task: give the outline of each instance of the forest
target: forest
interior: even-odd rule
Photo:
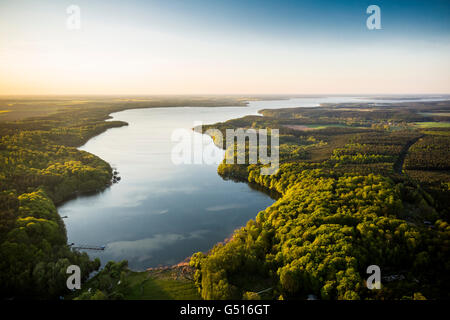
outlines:
[[[223,131],[227,128],[280,128],[280,169],[277,174],[270,176],[260,175],[261,164],[221,164],[217,171],[222,177],[251,183],[279,193],[280,199],[235,232],[229,240],[218,244],[207,253],[198,252],[192,256],[190,263],[196,270],[194,279],[203,299],[305,299],[312,296],[318,299],[449,299],[450,243],[449,209],[450,189],[449,169],[450,161],[450,130],[441,125],[448,123],[449,101],[425,103],[401,103],[383,106],[351,104],[327,105],[317,108],[294,108],[262,111],[263,117],[246,117],[209,126],[205,130],[215,128]],[[368,265],[379,265],[382,273],[381,290],[369,290],[366,285]],[[322,129],[310,130],[308,124],[330,125]],[[425,127],[416,125],[425,121],[432,124]],[[235,148],[227,151],[237,156]]]

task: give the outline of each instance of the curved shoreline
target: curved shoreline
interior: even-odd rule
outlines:
[[[91,192],[87,192],[74,194],[67,198],[57,204],[58,208],[58,211],[60,211],[61,207],[69,202],[78,198],[82,198],[90,195],[95,196],[100,194],[103,192],[107,191],[111,184],[109,184],[102,189]],[[123,111],[138,110],[144,108],[129,108],[131,109],[126,109],[118,111],[115,110],[107,115],[107,119],[102,122],[108,124],[109,121],[119,122],[123,125],[119,126],[120,127],[129,125],[133,125],[129,118],[125,118],[125,120],[121,120],[120,114],[116,116],[116,113],[119,113]],[[79,149],[84,147],[92,138],[96,138],[100,136],[100,133],[91,137],[86,141],[82,144],[77,147],[77,150],[90,153],[105,162],[111,167],[114,162],[114,159],[111,163],[111,159],[107,161],[104,154],[100,152],[101,156],[96,153],[89,150],[89,148],[85,148],[81,150]],[[196,252],[194,249],[190,254],[182,258],[178,259],[174,263],[160,264],[163,266],[170,266],[174,264],[177,264],[184,260],[192,254]],[[183,106],[174,106],[172,107],[145,108],[148,109],[167,109],[167,112],[171,112],[170,108],[183,108]],[[117,257],[113,257],[112,260],[119,261],[123,259],[130,259],[130,261],[134,261],[131,257],[126,256],[121,258]],[[223,108],[242,108],[243,106],[234,105],[236,106],[227,106]],[[80,236],[78,240],[74,238],[69,242],[74,242],[78,243],[80,240]],[[201,107],[196,107],[200,110],[205,110],[210,107],[203,107],[199,106]],[[252,212],[256,214],[261,208],[256,209],[258,210],[251,210],[247,212]],[[238,227],[244,226],[247,221],[246,219],[244,223],[243,221]],[[140,267],[136,269],[130,269],[135,271],[144,270]],[[214,169],[217,175],[217,165],[214,165]],[[226,179],[221,178],[218,174],[218,179],[226,181]],[[247,183],[246,183],[252,190],[256,190],[251,186]],[[102,133],[106,132],[111,128],[107,128],[107,129],[101,132]],[[271,195],[263,191],[265,195],[271,196]],[[92,260],[96,256],[90,255]],[[214,243],[212,246],[208,247],[208,250],[213,247]],[[63,211],[60,215],[66,215]],[[259,189],[255,191],[261,192],[262,190]],[[151,268],[157,265],[150,265]],[[69,221],[64,221],[66,225]],[[148,268],[148,264],[145,268],[146,269]],[[112,176],[112,171],[110,172],[111,176]],[[223,238],[226,239],[228,235]],[[224,240],[222,238],[219,242]],[[100,238],[99,243],[102,241]],[[263,210],[267,207],[265,207],[261,210]],[[120,166],[118,168],[120,171]],[[68,231],[69,234],[70,227]],[[119,239],[115,241],[120,241]],[[114,251],[111,252],[114,254]],[[106,263],[106,260],[103,262]],[[219,111],[220,113],[223,111]]]
[[[110,119],[114,120],[114,118],[113,114],[117,112],[119,112],[138,109],[143,109],[141,108],[129,108],[131,109],[117,110],[119,111],[116,110],[112,112],[107,115],[107,118]],[[153,107],[151,108],[160,109],[169,109],[170,107]],[[245,182],[247,186],[251,186],[250,185],[248,181],[241,180],[238,182]],[[97,194],[107,189],[107,187],[104,188],[98,192],[94,192],[93,194]],[[128,123],[124,121],[119,121],[115,120],[115,121],[123,123],[125,125]],[[268,193],[263,190],[256,190],[262,192],[267,195]],[[245,221],[242,225],[241,223],[237,228],[239,228],[245,225]],[[320,105],[319,101],[314,103],[316,106]],[[265,108],[259,107],[259,111],[264,109]],[[231,119],[237,119],[241,117],[239,117],[234,117]],[[268,206],[261,210],[264,210],[266,209],[271,206]],[[240,107],[238,106],[227,106],[230,107]],[[212,246],[208,248],[208,250],[212,248],[213,246],[212,244]],[[78,196],[82,196],[86,194],[81,194]],[[172,107],[179,108],[183,108],[174,106]],[[202,108],[202,109],[207,107],[199,107]],[[215,243],[218,243],[222,241],[219,241]],[[114,258],[115,261],[118,258]],[[169,262],[167,265],[171,265]],[[103,134],[106,130],[102,132]],[[94,155],[96,154],[92,153],[90,153]],[[283,108],[282,106],[279,108]],[[254,111],[256,110],[252,110],[252,112]],[[226,121],[228,120],[224,120],[222,121]],[[103,122],[107,122],[109,121],[105,121]],[[254,212],[255,214],[258,212]],[[77,197],[76,195],[75,198]],[[227,238],[226,236],[225,239]]]
[[[243,101],[244,105],[222,105],[200,106],[181,106],[176,105],[172,106],[158,106],[138,107],[132,106],[129,108],[125,108],[118,110],[114,110],[107,114],[103,122],[104,124],[112,123],[114,121],[115,125],[108,126],[102,131],[95,134],[91,136],[75,147],[78,151],[82,151],[87,152],[98,158],[106,163],[114,170],[109,162],[94,154],[90,152],[83,150],[79,150],[84,146],[92,139],[97,137],[107,132],[108,130],[116,128],[120,128],[125,126],[129,126],[128,122],[121,120],[115,120],[113,114],[131,110],[150,109],[160,109],[183,108],[198,108],[196,107],[205,108],[230,107],[243,107],[248,106],[249,101]],[[99,190],[77,193],[72,194],[60,201],[54,203],[57,208],[76,198],[86,196],[95,195],[99,193],[103,192],[112,186],[112,182],[103,188]],[[111,170],[111,178],[112,180],[113,175]]]

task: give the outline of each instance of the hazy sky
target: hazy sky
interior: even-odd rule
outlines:
[[[328,93],[450,93],[450,1],[378,1],[331,1],[198,0],[162,1],[70,0],[0,0],[0,94],[225,94],[290,93],[305,94]],[[366,8],[374,3],[381,8],[381,30],[368,30],[366,26]],[[71,30],[66,27],[67,7],[73,4],[81,8],[81,30]]]

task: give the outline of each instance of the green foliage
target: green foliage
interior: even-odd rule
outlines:
[[[245,165],[221,164],[217,170],[223,177],[246,181],[277,192],[281,196],[272,206],[261,212],[243,228],[237,230],[229,242],[217,245],[206,254],[197,253],[192,257],[191,266],[196,267],[195,280],[203,299],[250,299],[254,293],[269,287],[274,288],[270,298],[305,299],[310,293],[323,299],[412,299],[448,297],[450,264],[449,259],[450,229],[448,225],[448,176],[441,172],[434,175],[434,190],[426,183],[423,189],[400,171],[406,155],[406,168],[413,162],[424,162],[418,168],[443,169],[449,165],[447,135],[428,136],[414,144],[424,134],[413,130],[389,130],[389,124],[387,130],[332,128],[299,132],[284,130],[280,138],[280,169],[276,175],[260,176],[261,164]],[[320,123],[350,121],[350,117],[361,125],[384,124],[389,121],[407,122],[422,117],[413,110],[401,105],[399,110],[389,107],[371,111],[353,110],[332,110],[328,108],[265,110],[264,115],[257,120],[247,117],[212,126],[223,130],[228,126],[254,127],[264,125],[275,129],[281,124],[296,125],[310,123],[320,117]],[[383,280],[382,290],[371,291],[365,286],[366,268],[373,264],[379,265],[386,280],[393,274],[394,281]],[[423,225],[423,219],[431,220],[431,225]],[[426,159],[437,157],[426,166]]]
[[[405,160],[404,168],[411,170],[450,170],[450,164],[449,160],[450,154],[450,136],[438,135],[428,135],[419,140],[411,147]]]
[[[261,300],[261,298],[259,294],[254,292],[250,292],[248,291],[243,294],[243,300]]]
[[[238,272],[248,275],[260,274],[261,278],[274,277],[279,293],[288,298],[303,298],[312,293],[325,299],[350,299],[369,298],[371,294],[364,285],[365,269],[368,265],[377,264],[384,270],[389,269],[399,270],[408,269],[416,278],[427,278],[424,274],[432,265],[435,272],[437,263],[444,263],[448,254],[448,248],[440,239],[450,240],[448,232],[429,233],[396,217],[403,209],[401,194],[390,179],[374,175],[364,176],[316,177],[308,171],[301,173],[298,181],[288,188],[281,199],[257,216],[256,221],[250,221],[247,226],[237,231],[229,243],[217,246],[206,256],[195,256],[193,264],[201,272],[196,275],[203,299],[223,299],[239,297],[250,284],[235,277]],[[445,271],[448,266],[444,266],[441,271]]]
[[[129,281],[127,276],[130,272],[128,268],[128,262],[124,260],[120,262],[109,261],[101,271],[95,275],[92,279],[88,281],[84,287],[88,287],[88,289],[84,290],[80,293],[76,293],[75,300],[124,300],[124,294],[129,288]]]
[[[65,242],[67,242],[64,225],[53,203],[42,190],[38,189],[37,191],[23,194],[17,197],[19,204],[15,213],[15,220],[3,238],[0,248],[0,282],[3,296],[19,295],[29,297],[38,296],[42,298],[47,297],[55,297],[66,291],[67,267],[73,264],[80,266],[82,273],[82,278],[86,279],[90,272],[99,267],[99,261],[90,261],[87,255],[71,251]]]
[[[67,244],[66,231],[64,225],[54,205],[75,195],[104,189],[111,181],[111,167],[107,163],[95,156],[86,152],[78,150],[74,147],[80,145],[92,136],[112,127],[124,124],[117,122],[105,123],[106,111],[93,113],[93,119],[88,119],[88,111],[70,111],[72,117],[68,117],[68,111],[46,118],[4,123],[0,125],[0,281],[0,297],[27,297],[54,298],[66,293],[67,266],[74,264],[81,267],[83,281],[94,270],[99,267],[99,261],[90,261],[88,255],[71,251]]]

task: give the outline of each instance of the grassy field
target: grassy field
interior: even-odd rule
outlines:
[[[141,272],[134,272],[127,278],[130,282],[130,287],[125,299],[136,300],[197,300],[201,299],[194,282],[184,278],[179,277],[177,273],[174,269],[170,269],[166,270],[157,270]]]
[[[450,117],[450,113],[440,112],[429,113],[423,112],[419,112],[418,114],[425,116],[435,116]]]
[[[416,127],[423,128],[450,128],[450,122],[415,122],[414,124]]]
[[[294,125],[287,125],[286,127],[296,130],[304,131],[313,130],[323,129],[333,127],[337,127],[346,128],[351,126],[349,126],[344,124],[340,124],[336,123],[338,124],[314,124]]]
[[[132,271],[127,268],[125,272],[125,283],[114,276],[114,272],[105,272],[104,269],[99,273],[82,285],[81,290],[77,290],[65,296],[65,300],[79,299],[84,300],[95,299],[114,299],[113,296],[119,294],[126,300],[202,300],[193,281],[189,278],[193,275],[191,271],[186,272],[186,268],[182,266],[174,266],[151,269],[146,271],[138,272]],[[103,293],[100,297],[92,298],[92,294],[98,293],[99,285],[103,287],[101,289]],[[103,280],[98,278],[103,276]]]

